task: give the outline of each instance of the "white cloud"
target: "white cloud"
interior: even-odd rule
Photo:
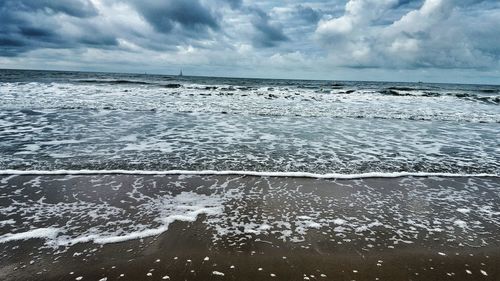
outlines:
[[[480,46],[482,41],[486,41],[491,34],[487,34],[483,37],[474,34],[471,30],[477,29],[477,23],[473,12],[480,8],[483,14],[493,13],[497,16],[488,16],[480,25],[500,26],[500,18],[497,9],[484,10],[481,1],[426,0],[420,8],[408,12],[392,23],[382,24],[386,15],[397,5],[399,1],[387,0],[382,1],[368,0],[350,0],[345,7],[345,12],[343,16],[320,22],[315,32],[316,36],[325,47],[330,49],[334,64],[357,67],[383,67],[414,68],[427,67],[450,68],[494,68],[499,66],[500,49],[489,50]]]

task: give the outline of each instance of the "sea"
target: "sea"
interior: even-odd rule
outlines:
[[[30,170],[53,171],[57,170],[192,171],[235,171],[269,173],[343,174],[398,173],[498,174],[500,169],[500,86],[420,83],[254,79],[135,74],[16,70],[0,70],[0,170]]]
[[[500,280],[500,86],[425,83],[288,80],[20,70],[0,70],[0,280],[288,280],[417,280]]]

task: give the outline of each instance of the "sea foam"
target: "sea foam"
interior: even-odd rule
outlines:
[[[500,175],[493,173],[478,173],[474,174],[460,173],[444,173],[422,172],[381,172],[359,173],[348,174],[336,173],[328,173],[324,174],[304,172],[277,172],[271,171],[267,172],[263,171],[240,171],[228,170],[224,171],[210,170],[169,170],[163,171],[141,170],[19,170],[8,169],[4,170],[0,170],[0,175],[110,175],[114,174],[135,175],[218,175],[222,176],[235,175],[249,176],[270,177],[316,178],[321,179],[349,179],[372,178],[387,178],[410,177],[500,177]]]

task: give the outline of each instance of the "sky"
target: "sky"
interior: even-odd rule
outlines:
[[[42,69],[177,74],[182,67],[184,74],[210,76],[350,80],[414,81],[500,84],[500,0],[305,0],[100,0],[0,0],[0,68]]]

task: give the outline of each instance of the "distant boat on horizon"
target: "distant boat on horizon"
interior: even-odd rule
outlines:
[[[183,76],[182,68],[181,67],[180,72],[178,76],[181,77]]]

